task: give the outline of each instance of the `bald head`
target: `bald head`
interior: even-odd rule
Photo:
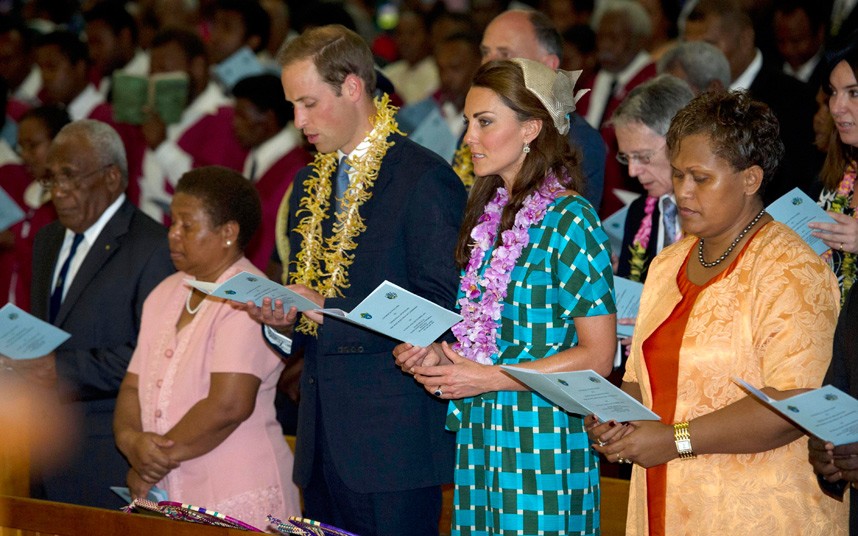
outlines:
[[[540,16],[544,18],[539,12],[520,10],[509,10],[495,17],[485,30],[481,44],[482,59],[483,63],[493,60],[516,58],[523,58],[539,62],[553,69],[557,69],[560,61],[559,52],[549,50],[539,37],[540,32],[547,34],[556,33],[556,29],[551,26],[549,20],[546,28],[541,28],[546,24],[537,24]]]

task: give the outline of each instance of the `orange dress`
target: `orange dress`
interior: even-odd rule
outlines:
[[[639,383],[644,404],[660,414],[666,423],[685,421],[718,410],[746,396],[731,380],[738,376],[758,387],[769,386],[781,390],[819,387],[831,357],[831,343],[838,313],[839,293],[834,275],[798,236],[780,223],[770,222],[761,228],[729,269],[698,289],[697,299],[688,301],[687,320],[672,345],[648,340],[674,313],[683,296],[680,287],[688,255],[698,242],[691,236],[664,250],[652,263],[644,291],[624,381]],[[822,494],[808,462],[805,437],[782,447],[755,454],[705,454],[693,460],[673,460],[662,466],[665,507],[656,514],[664,518],[663,534],[791,535],[846,535],[848,507]],[[650,535],[647,470],[635,465],[632,476],[626,534],[644,536]],[[667,374],[652,365],[650,355],[643,359],[645,343],[649,354],[658,348],[674,348],[674,371]],[[673,404],[661,400],[675,379]],[[658,409],[654,401],[653,391],[659,393]]]

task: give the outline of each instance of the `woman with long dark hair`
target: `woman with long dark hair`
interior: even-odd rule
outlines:
[[[452,329],[457,341],[420,348],[403,343],[393,351],[399,365],[436,397],[451,400],[447,428],[457,433],[453,534],[595,534],[599,532],[597,456],[590,449],[581,418],[563,411],[505,374],[499,365],[514,365],[544,372],[592,369],[605,375],[611,370],[616,326],[609,244],[593,207],[581,196],[580,157],[571,150],[565,136],[574,104],[576,74],[552,70],[534,61],[518,59],[485,63],[476,74],[465,104],[467,128],[464,140],[471,150],[477,178],[470,195],[455,254],[463,273],[458,301],[464,320]]]

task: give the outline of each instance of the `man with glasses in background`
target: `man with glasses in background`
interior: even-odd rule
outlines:
[[[666,142],[667,131],[674,115],[692,100],[694,94],[686,82],[670,75],[665,74],[649,80],[633,89],[617,108],[608,123],[615,131],[618,149],[615,159],[628,170],[628,175],[638,180],[646,193],[629,205],[616,274],[636,281],[645,282],[649,263],[663,249],[679,239],[681,234],[672,179],[673,174]]]
[[[112,421],[117,392],[136,344],[144,299],[157,284],[173,271],[165,229],[137,209],[124,195],[128,182],[127,160],[121,138],[112,127],[99,121],[83,120],[64,126],[51,145],[42,185],[50,190],[59,220],[43,228],[35,237],[31,304],[32,314],[72,334],[68,340],[47,356],[25,361],[0,356],[0,367],[5,375],[15,375],[34,387],[55,392],[61,401],[77,414],[63,424],[69,429],[56,431],[59,438],[78,438],[60,447],[65,459],[50,469],[32,467],[32,497],[106,508],[116,508],[123,504],[108,488],[125,482],[128,466],[113,444]]]

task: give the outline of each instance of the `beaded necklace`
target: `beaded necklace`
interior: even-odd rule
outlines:
[[[698,244],[698,259],[701,265],[706,268],[711,268],[718,265],[726,259],[741,240],[756,224],[766,212],[764,207],[755,217],[739,234],[733,241],[724,253],[717,259],[711,262],[706,262],[703,255],[704,239],[700,237]]]

